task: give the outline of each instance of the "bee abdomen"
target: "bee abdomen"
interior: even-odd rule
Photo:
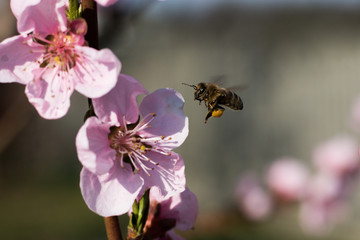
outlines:
[[[219,99],[218,104],[224,105],[234,110],[239,110],[243,109],[243,103],[240,97],[235,93],[231,91],[228,91],[225,95],[220,98],[222,99]]]

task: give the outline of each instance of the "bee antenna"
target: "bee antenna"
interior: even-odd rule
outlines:
[[[181,83],[184,85],[194,88],[196,91],[196,86],[195,85],[191,85],[186,83]]]

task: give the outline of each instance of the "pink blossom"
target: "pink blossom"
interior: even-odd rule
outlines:
[[[359,169],[360,165],[360,161],[358,151],[358,145],[356,141],[349,137],[346,136],[342,137],[337,137],[329,140],[321,144],[314,150],[313,155],[313,160],[316,166],[322,171],[339,176],[343,176],[347,174],[351,173]]]
[[[269,195],[260,184],[258,180],[255,175],[250,173],[246,174],[240,178],[237,184],[235,194],[235,198],[238,208],[245,216],[247,218],[254,221],[260,221],[266,219],[271,213],[273,209],[273,205],[271,197]]]
[[[301,203],[300,212],[300,219],[301,225],[306,232],[314,234],[321,234],[328,233],[334,225],[342,221],[346,218],[347,212],[346,194],[344,191],[344,182],[339,178],[333,175],[327,174],[321,171],[312,178],[308,185],[306,197]]]
[[[303,230],[307,233],[317,235],[323,235],[329,233],[335,225],[343,221],[347,217],[348,211],[347,206],[344,201],[340,200],[336,200],[325,204],[321,204],[310,201],[306,201],[301,204],[300,209],[300,223]]]
[[[301,200],[305,193],[307,187],[308,175],[308,171],[304,164],[298,160],[291,158],[281,158],[281,159],[274,161],[269,168],[267,172],[266,180],[269,187],[275,194],[278,197],[282,200],[289,201],[296,201]]]
[[[20,35],[5,39],[0,44],[0,83],[17,82],[26,85],[25,92],[29,100],[35,107],[41,116],[47,119],[56,119],[65,115],[70,105],[70,97],[75,90],[90,98],[97,98],[109,92],[115,85],[121,68],[121,64],[114,54],[108,49],[98,50],[85,46],[84,36],[86,32],[86,22],[82,20],[76,20],[68,24],[65,11],[65,1],[59,0],[37,0],[29,1],[11,0],[11,8],[17,20],[17,27]]]
[[[176,194],[169,198],[164,198],[161,193],[161,192],[156,186],[150,189],[150,206],[149,215],[144,228],[144,233],[145,239],[163,239],[161,240],[170,239],[182,239],[173,232],[174,228],[184,231],[193,228],[198,214],[198,202],[196,196],[187,188],[182,192]]]
[[[135,198],[149,187],[158,186],[165,198],[185,189],[184,163],[180,155],[171,151],[182,144],[188,134],[188,120],[183,111],[184,100],[180,94],[172,89],[160,89],[146,96],[137,108],[136,97],[147,92],[140,83],[130,76],[120,74],[117,85],[107,95],[93,100],[94,109],[97,116],[88,118],[80,130],[76,138],[76,144],[78,157],[83,166],[80,182],[82,194],[89,208],[101,216],[119,215],[127,212],[131,207]],[[139,118],[139,112],[143,117],[141,121]]]

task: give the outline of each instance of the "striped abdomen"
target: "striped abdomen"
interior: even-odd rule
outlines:
[[[223,89],[221,90],[223,91],[221,95],[222,96],[219,96],[217,104],[224,105],[234,110],[239,110],[243,109],[243,103],[240,97],[235,93],[229,90]]]

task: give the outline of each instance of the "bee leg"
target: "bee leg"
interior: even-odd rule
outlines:
[[[209,110],[206,116],[204,123],[206,124],[208,119],[212,116],[212,114],[213,110]]]

